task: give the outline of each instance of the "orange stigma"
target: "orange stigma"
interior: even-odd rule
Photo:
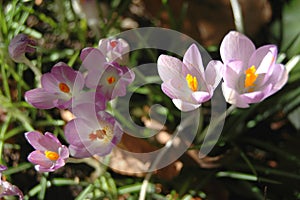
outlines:
[[[110,41],[111,48],[112,46],[114,48],[117,44],[119,42],[115,41]]]
[[[70,91],[70,89],[67,84],[63,83],[59,83],[59,88],[62,92],[67,93],[71,92]]]
[[[115,81],[115,77],[111,76],[107,78],[107,81],[109,84],[113,84]]]
[[[56,152],[50,151],[45,151],[45,156],[52,161],[54,161],[58,160],[59,156]]]

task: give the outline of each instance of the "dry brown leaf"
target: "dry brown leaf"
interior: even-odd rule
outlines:
[[[151,164],[149,161],[149,158],[147,158],[147,154],[141,154],[144,153],[152,152],[158,149],[158,148],[152,145],[147,141],[143,139],[131,136],[125,132],[120,143],[118,146],[120,148],[114,148],[110,156],[110,162],[109,166],[110,166],[112,170],[120,174],[125,175],[141,177],[145,175]],[[178,175],[182,167],[182,163],[179,161],[177,161],[163,168],[156,171],[155,174],[161,178],[169,180]],[[126,153],[126,151],[134,153],[139,153],[139,155],[134,155]]]

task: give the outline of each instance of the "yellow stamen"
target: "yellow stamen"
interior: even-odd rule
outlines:
[[[252,66],[245,71],[246,76],[245,77],[244,87],[246,88],[248,87],[255,86],[254,82],[255,82],[258,76],[258,74],[256,74],[256,69],[254,65]]]
[[[197,91],[198,87],[198,82],[196,77],[194,75],[194,78],[191,74],[187,74],[186,79],[188,86],[193,92]]]
[[[70,89],[67,84],[63,83],[59,83],[59,88],[62,92],[67,93],[71,92],[70,91]]]
[[[111,76],[107,78],[107,82],[110,84],[114,83],[115,81],[115,77]]]
[[[58,153],[51,151],[45,151],[45,156],[52,161],[54,161],[58,160],[59,156]]]

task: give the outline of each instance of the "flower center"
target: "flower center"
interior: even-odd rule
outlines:
[[[54,161],[58,160],[59,156],[56,152],[50,151],[45,151],[45,156],[52,161]]]
[[[67,93],[71,92],[70,91],[70,89],[67,84],[63,83],[59,83],[59,88],[62,92]]]
[[[113,127],[109,124],[105,124],[103,127],[103,129],[99,129],[89,134],[89,139],[92,141],[100,140],[106,143],[110,141],[113,137]]]
[[[244,87],[247,88],[253,86],[255,86],[254,82],[255,82],[258,76],[258,74],[256,74],[256,69],[254,65],[252,66],[245,71],[246,77],[245,75]]]
[[[112,46],[114,48],[117,44],[119,42],[115,41],[110,41],[111,48]]]
[[[107,82],[110,84],[113,84],[115,81],[116,80],[115,77],[111,76],[107,78]]]
[[[191,75],[192,74],[187,74],[186,79],[188,86],[193,92],[197,91],[198,86],[198,82],[196,77]]]

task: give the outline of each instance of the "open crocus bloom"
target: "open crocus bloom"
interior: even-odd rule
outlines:
[[[80,57],[82,59],[83,63],[82,63],[85,68],[88,69],[88,73],[86,77],[86,86],[89,88],[96,88],[98,93],[99,92],[103,93],[105,97],[109,100],[116,98],[118,96],[124,96],[126,93],[126,87],[133,81],[135,76],[133,72],[129,68],[125,66],[121,66],[116,62],[107,62],[105,57],[99,49],[95,48],[86,48],[82,50]]]
[[[10,57],[16,62],[24,62],[27,58],[25,57],[25,53],[33,53],[35,50],[34,46],[36,46],[36,41],[32,39],[27,35],[23,34],[19,34],[15,36],[11,41],[8,48]]]
[[[61,167],[65,165],[65,161],[69,158],[69,152],[68,148],[64,145],[62,145],[58,139],[52,134],[50,132],[46,132],[45,135],[44,135],[39,132],[35,131],[31,131],[31,132],[24,133],[27,140],[35,149],[35,151],[31,152],[29,156],[28,155],[28,159],[31,163],[35,164],[35,169],[40,172],[52,172]]]
[[[70,145],[69,148],[71,155],[78,158],[83,158],[93,156],[93,155],[104,156],[110,153],[113,147],[118,144],[122,136],[123,132],[120,125],[115,119],[115,118],[108,113],[104,111],[97,111],[93,104],[83,104],[78,106],[75,110],[80,114],[76,118],[72,120],[66,125],[64,130],[66,138]]]
[[[182,111],[190,111],[196,109],[204,102],[210,100],[213,95],[214,90],[217,86],[221,80],[221,76],[220,72],[223,66],[221,62],[217,61],[210,61],[206,69],[204,71],[201,55],[196,45],[192,44],[188,49],[185,54],[183,58],[183,62],[178,59],[177,58],[165,55],[160,55],[157,62],[158,66],[158,72],[163,82],[162,85],[162,89],[165,94],[171,98],[176,107]]]
[[[129,44],[123,39],[121,38],[116,39],[114,38],[104,38],[106,39],[101,39],[99,42],[99,47],[98,47],[103,54],[104,55],[106,56],[108,62],[116,62],[121,65],[125,65],[127,63],[128,59],[128,54],[130,50]]]
[[[80,92],[84,86],[84,79],[81,73],[74,70],[66,64],[62,62],[59,62],[52,68],[51,72],[44,74],[41,78],[41,82],[42,88],[38,88],[25,92],[25,100],[32,105],[37,108],[44,109],[48,109],[56,107],[63,109],[69,108],[72,102],[72,97],[76,94]]]
[[[288,76],[287,70],[286,70],[284,65],[280,64],[276,64],[277,54],[277,47],[274,45],[266,45],[256,49],[252,41],[242,34],[231,30],[224,38],[221,44],[220,49],[221,57],[224,63],[223,79],[222,88],[224,96],[227,102],[241,108],[249,107],[249,104],[260,102],[269,96],[273,94],[283,87],[283,85],[287,82]]]
[[[19,196],[19,199],[22,200],[23,200],[23,194],[22,192],[17,186],[13,185],[9,182],[2,180],[2,172],[6,170],[7,168],[6,166],[0,165],[0,198],[4,197],[5,196],[10,196],[15,195]]]

